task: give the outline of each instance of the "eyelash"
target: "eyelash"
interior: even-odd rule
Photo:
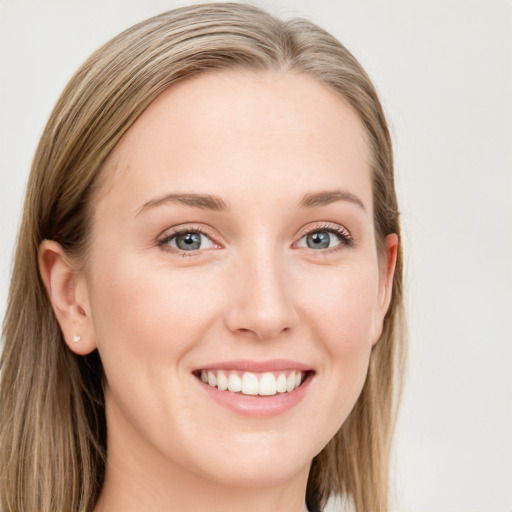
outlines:
[[[315,249],[308,249],[315,253],[325,255],[348,248],[353,247],[354,245],[354,239],[348,230],[341,225],[329,223],[321,223],[310,226],[302,232],[298,241],[302,240],[306,236],[318,232],[326,232],[338,236],[340,240],[339,244],[333,247],[321,250]]]
[[[340,238],[340,243],[333,247],[320,250],[308,248],[315,253],[326,255],[354,245],[354,241],[352,236],[348,230],[342,226],[336,224],[326,223],[320,223],[309,227],[301,233],[299,238],[294,244],[296,244],[305,237],[316,232],[325,232],[333,234]],[[175,237],[189,233],[198,233],[205,236],[216,246],[221,247],[219,243],[215,241],[215,237],[207,230],[201,226],[188,226],[177,228],[167,232],[157,241],[157,245],[167,252],[178,254],[184,257],[199,255],[206,249],[200,249],[187,251],[172,247],[168,245]]]
[[[214,236],[202,226],[197,226],[191,225],[189,226],[181,227],[168,231],[157,241],[157,245],[163,250],[171,253],[178,254],[185,257],[198,255],[207,249],[202,249],[187,251],[172,247],[167,245],[173,239],[181,235],[184,235],[188,233],[198,233],[207,237],[215,245],[219,247],[221,246],[217,241],[216,243]]]

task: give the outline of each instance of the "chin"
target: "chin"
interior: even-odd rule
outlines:
[[[297,462],[287,461],[282,461],[278,464],[268,461],[259,461],[246,460],[242,463],[238,462],[230,463],[224,466],[220,475],[219,468],[211,475],[210,479],[226,487],[239,488],[247,487],[260,488],[268,488],[284,484],[293,480],[302,474],[307,476],[311,464],[311,460]]]
[[[245,442],[233,443],[228,447],[208,451],[207,458],[202,458],[201,463],[207,462],[207,466],[203,466],[203,475],[208,474],[208,479],[223,485],[233,487],[270,487],[288,482],[303,474],[306,479],[313,458],[319,450],[307,446],[303,441],[299,442],[285,439],[280,435],[272,438],[268,434],[264,436],[256,436],[250,446]]]

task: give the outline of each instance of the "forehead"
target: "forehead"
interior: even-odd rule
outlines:
[[[262,74],[238,71],[207,73],[172,86],[158,97],[123,136],[105,162],[99,197],[124,194],[125,199],[133,192],[150,195],[159,189],[164,192],[197,191],[219,195],[239,192],[241,187],[270,192],[285,185],[291,193],[302,194],[301,187],[321,189],[344,186],[355,190],[371,210],[371,194],[370,157],[365,130],[356,112],[346,101],[321,82],[307,75],[288,72],[269,72]]]

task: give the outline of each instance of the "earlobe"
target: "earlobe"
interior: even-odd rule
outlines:
[[[92,352],[96,347],[94,338],[89,306],[87,288],[84,278],[65,252],[61,245],[54,241],[45,240],[40,244],[38,257],[40,274],[45,287],[55,315],[59,323],[65,342],[73,352],[82,355]]]

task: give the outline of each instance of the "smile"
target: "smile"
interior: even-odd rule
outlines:
[[[245,395],[273,396],[279,393],[290,393],[299,387],[304,379],[306,372],[298,370],[292,370],[272,372],[257,373],[247,371],[243,372],[231,370],[200,370],[198,373],[202,382],[221,391],[228,391]]]
[[[315,370],[309,365],[296,361],[281,359],[266,361],[257,361],[243,360],[219,362],[196,368],[192,373],[200,387],[207,397],[222,406],[240,415],[258,418],[266,418],[282,414],[298,405],[306,395],[316,374]]]

